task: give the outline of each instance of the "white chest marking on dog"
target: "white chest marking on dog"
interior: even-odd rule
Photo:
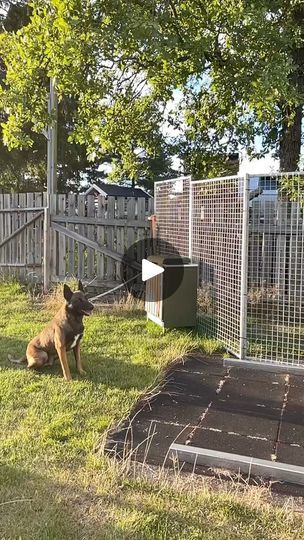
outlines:
[[[73,344],[72,342],[71,349],[73,349],[76,345],[77,344],[79,337],[80,339],[81,334],[79,334],[75,336],[74,339]]]

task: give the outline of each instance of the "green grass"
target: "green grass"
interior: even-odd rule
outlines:
[[[211,353],[216,346],[212,340],[204,341],[186,332],[176,331],[163,334],[155,325],[147,324],[143,315],[125,312],[112,315],[97,313],[86,321],[86,331],[82,346],[83,363],[88,375],[85,379],[78,377],[71,361],[73,380],[69,385],[63,381],[58,363],[41,374],[9,367],[6,354],[23,355],[28,340],[50,319],[50,313],[42,304],[34,303],[17,283],[0,283],[0,538],[5,540],[20,539],[181,539],[231,540],[280,539],[284,540],[304,537],[304,526],[302,520],[290,511],[276,508],[264,501],[270,495],[259,488],[247,488],[242,493],[233,485],[230,491],[222,484],[222,493],[212,491],[207,481],[161,472],[149,473],[144,469],[135,471],[130,463],[118,464],[104,456],[94,454],[94,448],[107,428],[125,415],[145,389],[154,384],[162,365],[193,348],[204,347]]]

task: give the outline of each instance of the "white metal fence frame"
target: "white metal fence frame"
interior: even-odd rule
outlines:
[[[304,227],[302,182],[304,188],[304,172],[232,176],[192,181],[190,176],[155,183],[155,209],[160,237],[170,242],[183,256],[188,255],[191,261],[199,264],[200,281],[199,286],[198,324],[204,332],[222,341],[226,348],[243,362],[299,367],[304,366],[304,335],[301,330],[301,324],[304,319],[304,300],[302,305],[302,296],[304,288]],[[293,188],[292,194],[281,189],[287,176]],[[263,179],[264,189],[257,183],[257,179]]]

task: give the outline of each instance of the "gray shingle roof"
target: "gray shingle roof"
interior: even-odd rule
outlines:
[[[95,182],[94,184],[90,189],[96,186],[106,193],[109,196],[132,197],[138,198],[143,197],[148,200],[151,196],[140,188],[134,188],[125,186],[121,186],[116,184],[108,184],[99,182]]]

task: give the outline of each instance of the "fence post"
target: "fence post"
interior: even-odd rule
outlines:
[[[50,234],[50,216],[49,199],[47,205],[44,209],[44,225],[43,248],[43,286],[45,294],[48,290],[50,285],[50,267],[51,257]]]
[[[157,238],[157,218],[156,214],[153,214],[148,217],[150,233],[150,245],[152,253],[150,254],[154,255],[156,254]]]
[[[50,78],[50,85],[48,101],[48,114],[53,116],[52,121],[48,128],[47,133],[47,190],[49,194],[57,192],[57,138],[58,106],[58,102],[56,90],[56,83],[55,78]]]
[[[246,359],[247,353],[247,299],[248,277],[248,242],[249,234],[248,236],[249,228],[249,184],[250,176],[246,173],[243,180],[243,200],[242,223],[242,233],[241,256],[241,280],[240,303],[240,359],[242,360]]]
[[[190,177],[189,184],[189,224],[188,233],[189,249],[188,256],[190,260],[191,263],[192,261],[192,224],[193,218],[192,220],[193,214],[193,192],[192,181],[192,177]]]

